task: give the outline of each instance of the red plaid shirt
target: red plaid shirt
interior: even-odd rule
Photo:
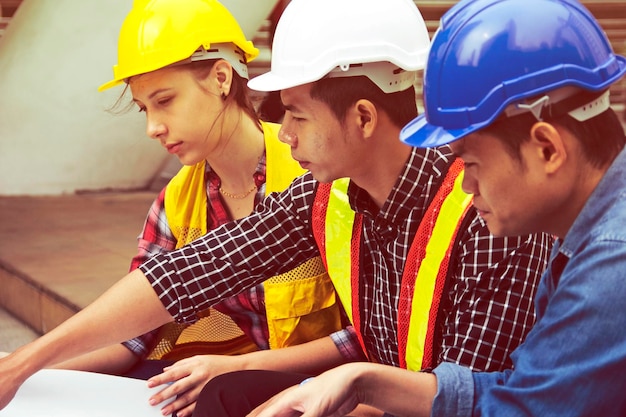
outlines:
[[[230,316],[247,335],[262,349],[269,349],[269,339],[267,321],[264,305],[264,287],[260,284],[232,297],[224,298],[221,302],[214,306],[217,310]],[[177,241],[168,224],[164,206],[165,192],[165,187],[153,203],[148,213],[142,232],[138,237],[138,252],[131,262],[130,270],[133,270],[156,254],[176,249]],[[207,197],[207,230],[212,230],[232,220],[224,204],[219,191],[221,180],[217,174],[206,164],[205,178]],[[332,336],[335,343],[345,357],[351,360],[362,359],[362,354],[356,342],[356,335],[350,330],[338,332]],[[140,357],[145,358],[151,351],[157,342],[158,329],[131,340],[124,342],[124,345]],[[266,164],[264,155],[260,160],[254,175],[254,179],[258,190],[255,197],[255,204],[259,203],[265,196]]]

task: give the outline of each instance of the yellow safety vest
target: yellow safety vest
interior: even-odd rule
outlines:
[[[419,226],[409,251],[403,273],[397,324],[400,366],[412,370],[420,370],[434,365],[436,360],[434,342],[437,329],[436,325],[440,302],[445,286],[451,254],[459,228],[472,201],[472,196],[464,193],[461,188],[463,173],[463,162],[458,158],[450,168]],[[347,193],[349,179],[339,179],[330,184],[320,184],[316,194],[313,217],[313,231],[325,264],[344,308],[357,333],[360,343],[367,354],[361,331],[359,285],[360,246],[362,225],[362,215],[355,213],[350,206]]]
[[[264,282],[265,306],[269,332],[269,344],[272,349],[298,344],[326,336],[341,328],[339,309],[334,288],[319,256],[306,262],[293,270],[270,279]],[[214,353],[237,354],[258,349],[229,317],[212,308],[198,315],[203,317],[193,325],[170,324],[163,328],[159,343],[149,358],[176,359],[196,353]],[[184,166],[167,186],[165,193],[165,211],[169,226],[177,240],[177,249],[206,234],[207,230],[207,202],[205,178],[205,161],[192,166]],[[262,122],[266,151],[266,194],[286,189],[293,179],[305,172],[290,154],[290,147],[277,139],[280,125]],[[216,343],[217,349],[210,348],[209,343]]]

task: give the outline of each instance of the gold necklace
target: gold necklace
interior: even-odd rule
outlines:
[[[256,183],[253,187],[246,192],[241,194],[233,194],[226,191],[220,186],[219,188],[219,192],[226,197],[233,199],[242,199],[246,197],[252,193],[253,191],[257,189]]]

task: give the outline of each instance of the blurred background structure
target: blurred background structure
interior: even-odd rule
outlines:
[[[172,158],[155,142],[147,139],[144,130],[144,117],[135,113],[115,114],[106,111],[119,98],[121,87],[98,93],[97,87],[112,77],[112,65],[117,62],[117,35],[122,21],[132,4],[132,0],[0,0],[2,17],[0,23],[0,175],[0,195],[53,195],[86,191],[146,189],[165,172],[165,177],[177,168],[169,166]],[[223,0],[224,4],[229,8],[241,24],[248,37],[253,39],[263,53],[251,66],[252,77],[269,66],[271,28],[279,13],[271,14],[275,8],[279,12],[287,1],[267,0]],[[626,52],[626,2],[619,0],[588,0],[583,2],[601,22],[618,53]],[[432,32],[437,28],[439,18],[454,1],[416,1]],[[622,110],[625,97],[624,81],[613,86],[613,103]]]
[[[115,114],[105,111],[116,102],[122,90],[118,87],[98,94],[97,87],[112,78],[112,67],[117,61],[117,38],[122,21],[132,6],[132,0],[2,0],[3,25],[0,46],[0,162],[0,195],[53,195],[88,190],[122,190],[145,189],[165,166],[168,156],[155,141],[146,140],[144,116],[133,112]],[[224,4],[232,11],[249,38],[253,39],[274,8],[277,0],[255,0],[252,8],[248,0],[223,0]],[[268,53],[260,58],[268,62]]]
[[[115,115],[106,110],[117,100],[122,89],[117,87],[98,94],[97,87],[112,78],[112,67],[117,61],[117,37],[122,21],[132,5],[132,0],[0,0],[0,351],[9,350],[50,329],[86,305],[126,273],[131,258],[135,253],[135,242],[150,204],[160,188],[178,170],[179,162],[145,135],[145,116],[134,111]],[[262,54],[249,66],[252,78],[269,68],[272,27],[289,0],[223,0]],[[605,30],[616,52],[626,56],[626,0],[582,0]],[[444,0],[415,0],[433,34],[441,16],[456,1]],[[612,105],[624,119],[626,98],[626,79],[612,86]],[[28,326],[22,335],[17,331],[22,322]],[[265,96],[257,95],[256,100],[259,105]]]

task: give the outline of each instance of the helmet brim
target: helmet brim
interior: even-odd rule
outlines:
[[[451,143],[481,128],[483,125],[472,125],[463,129],[448,129],[428,123],[425,113],[414,119],[401,129],[400,136],[401,141],[409,145],[422,148],[437,147]]]
[[[279,76],[270,71],[253,78],[248,82],[248,87],[253,90],[263,92],[279,91],[317,81],[316,79],[301,78]]]
[[[123,81],[121,80],[112,80],[106,83],[105,83],[98,87],[98,91],[101,92],[102,92],[108,89],[119,85],[123,83]]]

